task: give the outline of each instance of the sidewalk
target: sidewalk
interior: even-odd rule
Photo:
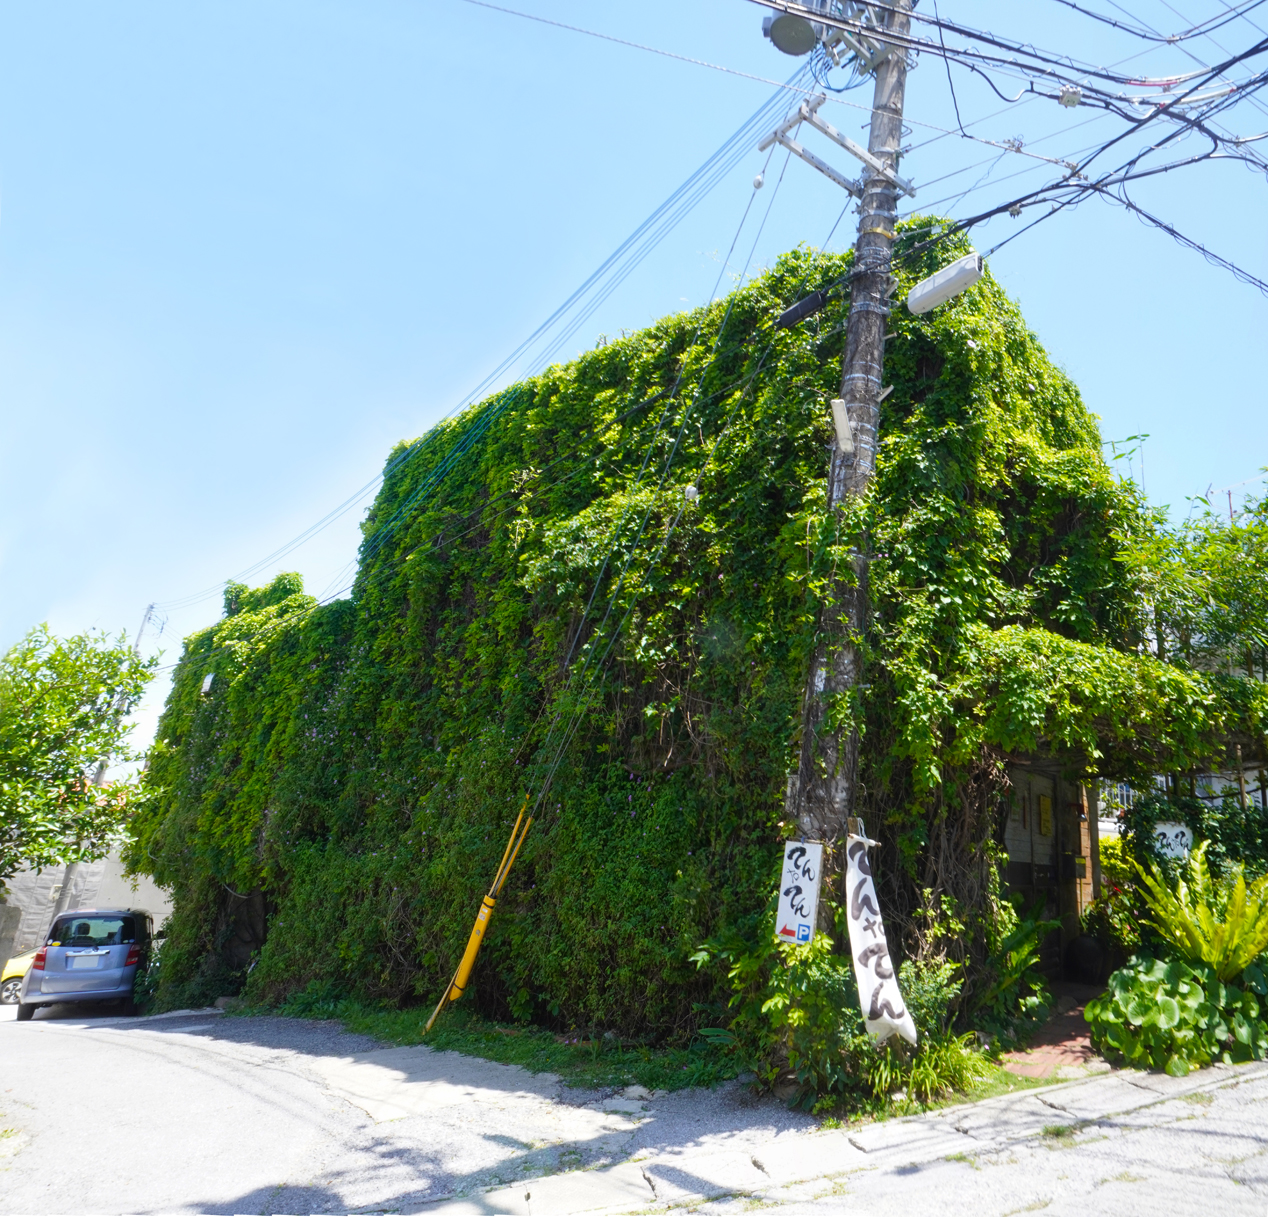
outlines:
[[[1146,1112],[1190,1095],[1205,1094],[1268,1077],[1268,1062],[1241,1066],[1208,1068],[1183,1079],[1124,1070],[910,1117],[850,1129],[781,1134],[767,1143],[738,1152],[695,1147],[636,1158],[610,1167],[554,1175],[465,1197],[434,1202],[408,1211],[457,1217],[509,1214],[627,1214],[694,1206],[730,1198],[751,1205],[775,1205],[822,1200],[827,1187],[862,1172],[904,1172],[931,1162],[970,1160],[1038,1142],[1061,1142],[1100,1122],[1143,1121]]]

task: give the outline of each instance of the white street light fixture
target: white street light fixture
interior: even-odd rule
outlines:
[[[980,279],[984,269],[984,262],[981,254],[974,252],[943,268],[917,284],[907,295],[907,308],[911,314],[923,314],[958,295]]]

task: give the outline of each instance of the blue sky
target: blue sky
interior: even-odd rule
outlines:
[[[217,584],[255,564],[374,479],[390,446],[441,419],[773,91],[769,85],[451,0],[186,5],[20,4],[0,2],[0,520],[0,646],[46,619],[56,631],[135,629],[148,602],[171,605],[145,643],[174,659],[182,636],[218,615]],[[1092,201],[1007,245],[991,263],[1050,352],[1079,384],[1107,439],[1148,431],[1144,477],[1150,499],[1184,509],[1184,497],[1254,477],[1266,463],[1263,357],[1268,300],[1119,209]],[[611,333],[708,299],[764,158],[754,149],[579,330],[566,356]],[[917,204],[962,217],[1048,179],[1052,166],[959,137],[942,62],[925,55],[911,76],[907,109]],[[762,10],[744,0],[647,0],[636,6],[526,0],[510,6],[779,81],[797,66],[760,37]],[[1242,166],[1223,162],[1169,175],[1139,189],[1138,201],[1263,278],[1268,276],[1267,183]],[[1191,66],[1176,47],[1151,49],[1044,0],[1005,9],[976,0],[940,0],[941,15],[1105,63],[1156,76]],[[800,241],[822,244],[845,199],[806,165],[775,160],[729,271],[739,271],[768,205],[753,269]],[[1064,158],[1115,124],[1041,100],[1006,105],[980,83],[956,74],[956,97],[969,132]],[[298,568],[316,594],[333,587],[355,553],[359,506],[250,581]],[[1221,10],[1222,0],[1132,0],[1133,13],[1167,33]],[[830,122],[861,139],[868,89],[828,104]],[[1244,103],[1228,120],[1243,134],[1268,129],[1268,111]],[[1264,34],[1239,20],[1216,36],[1238,50]],[[1013,232],[1006,216],[974,234],[982,250]],[[1223,53],[1205,38],[1188,48],[1209,64]],[[161,684],[139,718],[141,738],[151,729]],[[832,244],[850,244],[850,214]]]

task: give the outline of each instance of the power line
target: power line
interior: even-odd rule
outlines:
[[[447,417],[451,417],[474,399],[539,341],[571,311],[572,315],[546,344],[533,361],[533,370],[540,369],[551,359],[679,221],[706,194],[748,153],[743,141],[755,126],[769,120],[770,111],[781,93],[793,92],[803,95],[809,92],[798,84],[808,69],[803,68],[785,83],[773,82],[779,91],[694,174],[615,251],[545,322],[490,373]],[[970,124],[959,123],[961,137],[1010,153],[1062,165],[1070,170],[1075,181],[1093,161],[1116,143],[1161,116],[1171,117],[1183,101],[1203,87],[1201,71],[1183,78],[1199,82],[1142,117],[1131,117],[1129,130],[1097,146],[1076,165],[1067,160],[1043,157],[1018,141],[996,141],[969,134],[967,127],[987,120],[981,118]],[[301,545],[358,503],[401,464],[419,454],[436,434],[434,428],[403,451],[374,479],[349,499],[302,533],[240,574],[239,578],[248,577]],[[651,52],[738,75],[749,75],[708,63],[596,32],[477,0],[465,0],[479,6]],[[1128,207],[1144,220],[1159,227],[1183,243],[1252,284],[1258,285],[1260,281],[1176,230],[1130,200],[1114,196],[1114,200]],[[1055,192],[1074,189],[1081,193],[1062,202],[1060,210],[1076,204],[1087,191],[1066,179],[1004,205],[1009,208],[1030,206],[1040,197],[1051,197]],[[401,518],[407,518],[415,502],[424,497],[442,480],[445,472],[461,459],[463,451],[450,451],[443,460],[440,472],[426,481],[411,500],[402,505],[396,514]],[[1181,129],[1198,129],[1219,143],[1220,138],[1209,131],[1205,125],[1210,115],[1226,107],[1229,102],[1218,99],[1197,115],[1178,114]],[[1214,69],[1203,65],[1206,82],[1259,51],[1257,46],[1230,58]],[[186,607],[208,596],[218,594],[224,584],[200,593],[163,604],[165,608]],[[1108,185],[1122,187],[1127,181],[1149,175],[1143,172],[1108,183],[1103,179],[1095,191],[1108,198]],[[944,30],[965,33],[966,27],[942,21],[936,12],[932,24],[936,24],[941,45]],[[393,529],[383,532],[381,527],[367,537],[371,557]],[[940,52],[949,70],[954,55],[940,45],[928,44],[924,49]],[[997,208],[972,218],[964,224],[971,227],[1004,209]],[[1261,87],[1265,80],[1261,76],[1239,86],[1245,95],[1250,86]],[[938,139],[957,132],[923,123],[917,124],[939,132]],[[1167,141],[1162,142],[1132,158],[1134,164]],[[1229,20],[1239,18],[1256,5],[1250,5],[1232,13]],[[985,177],[973,187],[959,195],[960,200],[984,185]],[[832,97],[832,100],[866,111],[871,108]],[[485,425],[492,425],[496,415],[488,411]],[[1259,164],[1259,158],[1239,154],[1242,159]],[[768,3],[768,7],[778,7],[790,10],[796,6]],[[1207,30],[1195,27],[1195,36],[1209,34]],[[999,248],[1021,234],[1015,233],[995,248]],[[1166,171],[1177,166],[1173,165],[1149,173]],[[579,303],[587,293],[592,293],[584,304]],[[1004,45],[1003,40],[994,40],[999,45]],[[1054,138],[1057,132],[1043,138]],[[1028,231],[1032,224],[1020,231]],[[955,172],[967,172],[967,168]]]
[[[1266,0],[1250,0],[1222,17],[1214,17],[1181,33],[1164,35],[1142,23],[1132,26],[1091,10],[1072,0],[1052,0],[1056,3],[1091,19],[1142,39],[1164,45],[1175,45],[1195,37],[1205,36],[1218,29],[1243,17],[1245,13],[1260,7]]]
[[[334,510],[269,555],[234,576],[232,582],[248,578],[305,543],[350,510],[397,469],[425,450],[441,425],[469,405],[555,329],[574,309],[581,308],[545,345],[530,368],[528,376],[545,367],[560,349],[681,221],[750,153],[756,133],[766,127],[786,101],[789,90],[804,94],[796,85],[810,74],[803,64],[760,106],[728,139],[633,231],[559,307],[491,371],[439,423],[397,455],[378,476]],[[226,582],[158,605],[163,611],[185,608],[222,593]]]
[[[463,2],[541,24],[551,26],[678,61],[784,89],[790,88],[788,84],[735,69],[607,34],[514,9],[490,3],[485,0],[463,0]]]
[[[1106,105],[1153,103],[1155,99],[1135,98],[1109,92],[1089,83],[1096,78],[1111,84],[1170,89],[1204,75],[1202,70],[1159,78],[1142,80],[1092,65],[1076,63],[1071,56],[1061,56],[925,14],[911,13],[912,18],[937,28],[940,32],[939,42],[910,35],[887,33],[885,41],[905,51],[925,52],[950,58],[966,66],[985,64],[997,70],[1017,69],[1027,78],[1038,77],[1050,83],[1077,88],[1084,99],[1091,97]],[[789,0],[754,0],[760,5],[777,11],[795,13],[810,21],[857,35],[875,35],[874,27],[845,17],[826,14]],[[1010,57],[967,47],[947,47],[941,32],[952,32],[1011,53]],[[1268,50],[1268,38],[1222,66],[1226,69],[1236,63]],[[897,12],[892,6],[873,0],[868,8],[887,13]],[[1170,112],[1176,107],[1169,101],[1157,108]],[[1028,88],[1034,90],[1034,81],[1030,78]],[[1058,94],[1047,94],[1057,100]]]

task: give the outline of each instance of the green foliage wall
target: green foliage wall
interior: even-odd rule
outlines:
[[[1149,526],[1136,498],[1103,464],[1095,422],[990,276],[955,303],[920,319],[894,308],[876,493],[838,526],[824,516],[824,477],[848,297],[789,332],[770,328],[779,311],[808,291],[841,281],[850,259],[798,250],[725,300],[605,344],[443,424],[412,450],[398,449],[368,521],[352,598],[318,606],[289,575],[258,591],[230,587],[223,620],[188,639],[148,771],[149,799],[135,820],[131,864],[173,887],[177,907],[162,981],[168,992],[227,983],[213,968],[241,897],[261,891],[270,924],[248,987],[273,998],[317,980],[374,998],[433,1000],[449,977],[524,794],[537,790],[563,721],[580,720],[500,906],[477,972],[475,999],[488,1013],[670,1036],[694,1026],[693,1004],[717,998],[687,958],[705,937],[766,904],[805,669],[830,568],[860,543],[872,549],[871,686],[839,714],[864,729],[864,802],[870,830],[885,839],[889,894],[909,920],[933,889],[989,911],[992,816],[1007,751],[1047,748],[1077,767],[1132,774],[1209,750],[1228,712],[1208,683],[1147,657],[1136,573],[1118,558],[1123,539]],[[930,253],[903,264],[909,282],[935,266]],[[944,860],[976,858],[959,887]]]

